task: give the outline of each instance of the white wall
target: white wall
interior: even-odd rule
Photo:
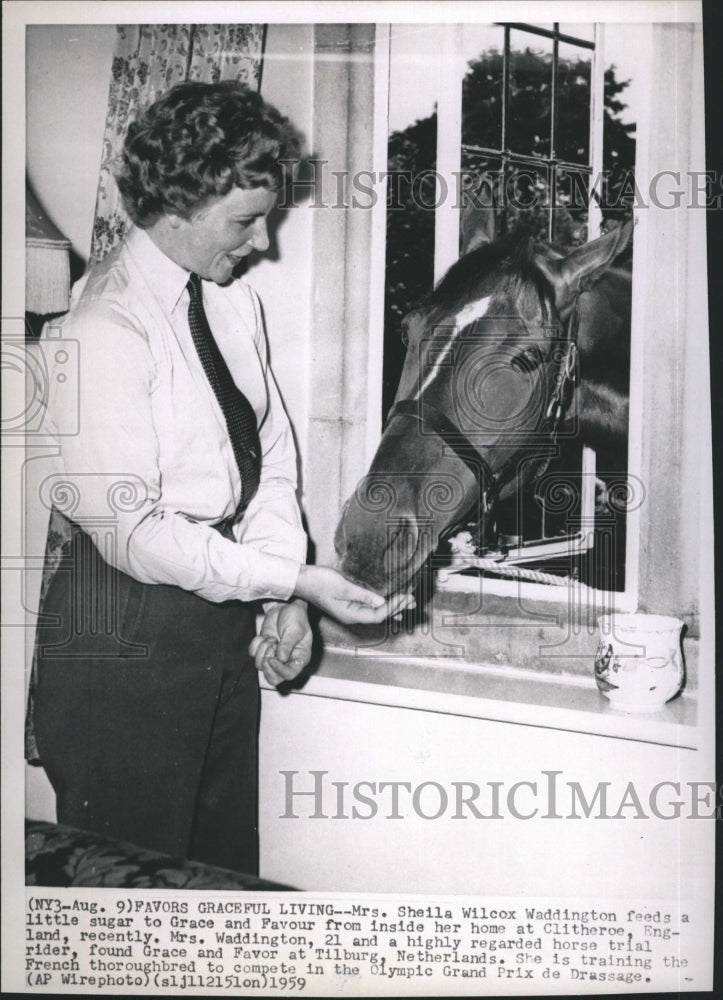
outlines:
[[[27,111],[26,149],[28,177],[42,205],[52,220],[71,241],[75,252],[86,262],[89,252],[107,104],[115,30],[115,25],[32,25],[27,27],[26,46]]]
[[[324,892],[413,893],[579,898],[671,899],[704,893],[713,846],[714,822],[655,818],[650,809],[650,790],[658,781],[710,781],[698,751],[544,728],[544,712],[536,727],[342,700],[344,682],[339,681],[340,699],[263,691],[260,773],[261,875],[301,889]],[[354,784],[364,782],[440,783],[450,796],[450,807],[438,819],[417,816],[403,790],[400,794],[402,820],[389,818],[390,792],[376,794],[380,812],[371,819],[350,818],[353,804],[364,814],[369,809],[351,797]],[[568,782],[578,782],[590,802],[599,782],[610,782],[607,813],[615,815],[631,781],[648,819],[637,819],[629,806],[620,818],[599,819],[599,802],[590,818],[571,819]],[[499,819],[454,819],[454,782],[473,782],[482,788],[493,781],[503,782]],[[286,818],[286,781],[282,771],[296,771],[294,790],[314,791],[313,770],[327,772],[322,810],[327,818],[310,818],[315,799],[293,798],[294,818]],[[505,803],[510,786],[523,781],[538,782],[537,799],[523,787],[512,802],[522,814],[538,807],[540,815],[527,820],[512,817]],[[557,819],[542,819],[548,803],[545,770],[558,771]],[[334,819],[338,801],[331,781],[348,782],[343,813],[350,817]],[[420,801],[420,810],[431,814],[441,799],[432,789]],[[665,788],[660,792],[659,811],[665,813],[673,796]],[[479,810],[490,811],[490,792],[480,794]]]

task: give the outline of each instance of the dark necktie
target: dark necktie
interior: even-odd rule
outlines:
[[[261,452],[255,413],[247,398],[236,386],[211,331],[202,302],[201,278],[191,273],[187,286],[190,298],[188,317],[191,334],[205,373],[222,410],[241,479],[241,497],[236,513],[237,518],[246,509],[257,490],[260,476]]]

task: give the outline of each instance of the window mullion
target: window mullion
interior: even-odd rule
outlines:
[[[462,36],[463,25],[450,24],[443,26],[440,50],[439,77],[440,85],[437,112],[437,172],[435,226],[434,277],[435,284],[459,257],[459,209],[457,195],[461,165],[462,112],[462,90],[463,68],[461,64]]]
[[[503,75],[501,145],[502,155],[500,164],[503,192],[506,191],[508,175],[508,126],[510,91],[510,25],[504,26]],[[503,194],[501,201],[499,218],[502,232],[506,232],[507,220],[507,197]]]
[[[605,63],[604,42],[604,26],[599,23],[595,25],[595,45],[592,55],[591,90],[590,141],[590,162],[592,169],[588,215],[588,239],[593,240],[601,234],[602,215],[599,203],[592,195],[592,191],[602,177],[603,161],[604,86]]]
[[[551,87],[550,132],[550,153],[551,163],[547,172],[548,194],[548,239],[551,243],[554,238],[554,225],[556,202],[557,169],[555,163],[557,157],[556,144],[557,104],[558,61],[559,51],[559,43],[558,36],[559,24],[554,22],[553,31],[552,74]]]

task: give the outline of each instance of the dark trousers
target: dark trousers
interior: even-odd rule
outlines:
[[[238,602],[212,603],[173,586],[142,584],[107,564],[87,535],[74,526],[72,543],[46,593],[37,638],[37,682],[35,692],[34,725],[40,759],[56,792],[59,822],[123,839],[158,851],[251,873],[258,870],[257,815],[257,738],[259,695],[256,671],[247,648],[255,632],[253,607]]]

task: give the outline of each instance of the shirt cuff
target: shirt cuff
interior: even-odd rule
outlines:
[[[278,601],[287,601],[292,597],[297,584],[301,566],[299,561],[282,556],[274,555],[256,550],[249,554],[249,573],[251,580],[259,580],[258,591],[251,599],[264,599],[271,602]]]
[[[265,614],[272,608],[279,604],[284,604],[289,602],[287,601],[272,600],[268,600],[261,603]]]

